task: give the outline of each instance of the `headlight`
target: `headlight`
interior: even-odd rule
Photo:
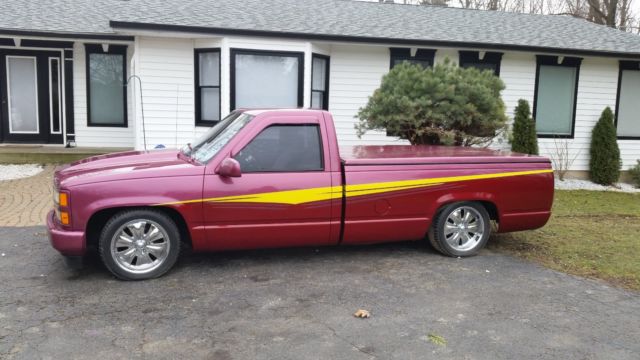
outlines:
[[[56,216],[59,221],[62,225],[70,225],[70,216],[68,206],[69,208],[69,194],[66,192],[61,192],[54,188],[54,208]]]

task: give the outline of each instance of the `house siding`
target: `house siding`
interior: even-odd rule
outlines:
[[[148,149],[160,144],[170,147],[176,147],[188,142],[209,128],[194,125],[194,48],[221,48],[221,115],[225,116],[230,111],[230,51],[234,48],[261,50],[294,51],[304,53],[304,106],[308,107],[310,103],[311,57],[314,52],[330,56],[329,109],[334,117],[339,143],[343,145],[374,144],[403,144],[407,142],[378,131],[370,131],[359,139],[354,128],[358,109],[365,105],[373,91],[379,87],[383,75],[389,71],[389,45],[344,44],[229,36],[216,38],[170,38],[136,37],[135,71],[142,78],[145,121]],[[610,58],[585,57],[580,68],[574,135],[574,139],[567,139],[571,158],[576,158],[570,170],[588,170],[591,131],[605,106],[615,109],[618,75],[618,60]],[[500,75],[506,87],[502,94],[508,117],[512,119],[514,110],[519,99],[526,99],[533,107],[536,79],[536,54],[523,52],[505,52],[502,59]],[[640,140],[619,140],[623,161],[623,170],[634,164],[640,156]],[[458,58],[458,49],[440,47],[436,52],[435,61],[441,62],[448,58],[457,64]],[[541,155],[554,156],[554,139],[539,139]],[[76,77],[77,88],[76,97],[84,98],[84,72]],[[498,139],[491,147],[508,149],[510,144],[504,139]],[[142,137],[141,126],[137,126],[136,148],[142,148]],[[138,100],[135,110],[140,124],[141,108]],[[83,63],[85,59],[79,50],[75,56]],[[77,131],[79,139],[81,131],[79,126]],[[86,113],[81,122],[86,122]],[[139,99],[137,89],[134,96]]]
[[[376,144],[407,143],[394,137],[387,137],[385,132],[375,131],[369,131],[362,138],[358,138],[354,127],[358,120],[353,117],[357,115],[359,108],[366,105],[368,98],[380,85],[382,76],[388,72],[390,66],[389,51],[387,47],[342,45],[333,45],[331,49],[331,59],[329,89],[329,110],[333,116],[338,140],[341,145]]]
[[[205,132],[206,128],[194,127],[194,40],[182,38],[155,38],[141,37],[136,39],[137,43],[135,61],[135,69],[142,82],[142,90],[135,86],[136,112],[140,124],[144,112],[144,125],[147,149],[152,148],[160,144],[166,147],[177,147],[189,142],[200,133]],[[142,126],[138,126],[136,133],[136,148],[144,148],[145,137],[142,132]]]

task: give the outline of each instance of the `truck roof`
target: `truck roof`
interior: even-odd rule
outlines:
[[[253,108],[251,109],[238,109],[236,110],[247,114],[255,116],[264,113],[276,113],[280,114],[287,113],[297,113],[301,114],[306,113],[323,113],[327,111],[323,110],[304,108]]]
[[[364,146],[340,147],[340,154],[346,165],[364,165],[427,164],[482,163],[550,163],[546,157],[480,148],[451,146],[411,145],[385,145],[383,146]]]

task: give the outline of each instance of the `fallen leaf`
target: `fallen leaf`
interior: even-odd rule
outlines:
[[[441,336],[438,335],[433,333],[429,333],[428,336],[429,341],[437,345],[444,346],[446,346],[447,342],[446,339]]]
[[[362,318],[369,318],[370,316],[370,315],[369,311],[362,309],[358,309],[354,314],[355,317]]]

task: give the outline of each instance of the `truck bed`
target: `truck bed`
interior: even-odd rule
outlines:
[[[548,159],[543,157],[510,152],[493,150],[481,148],[447,146],[413,145],[385,145],[383,146],[364,146],[340,147],[340,153],[345,165],[389,165],[412,164],[467,164],[490,163],[494,164],[501,163],[549,163]]]

